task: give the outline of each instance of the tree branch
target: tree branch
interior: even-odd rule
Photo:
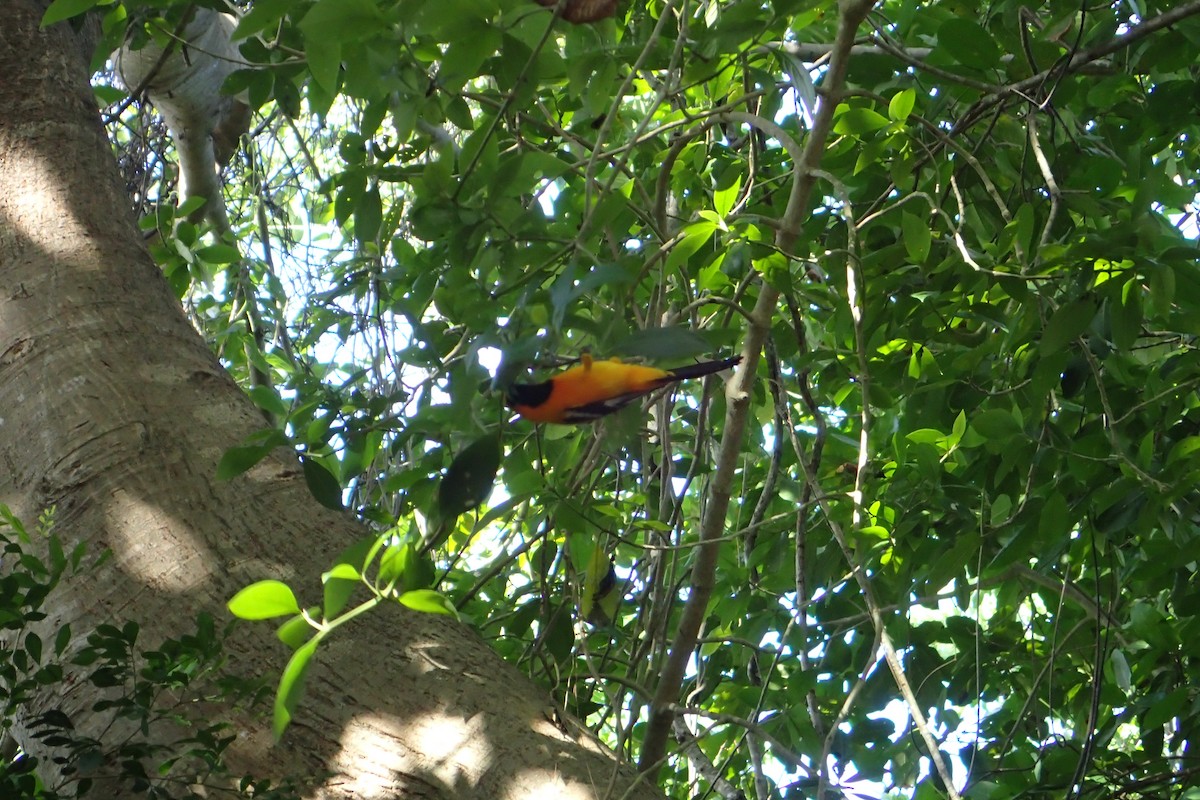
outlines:
[[[780,293],[763,282],[742,349],[743,360],[726,388],[727,406],[724,429],[700,533],[701,546],[697,550],[692,573],[691,590],[652,702],[639,767],[652,780],[656,779],[666,752],[666,744],[671,733],[675,702],[712,594],[721,534],[725,527],[735,473],[746,428],[756,370]],[[838,33],[824,84],[825,93],[818,109],[808,141],[795,168],[791,193],[776,236],[776,245],[784,254],[791,254],[801,234],[819,167],[833,124],[833,116],[845,84],[849,55],[856,32],[873,5],[873,0],[840,0]]]
[[[1030,90],[1043,85],[1051,77],[1080,71],[1087,65],[1127,47],[1157,31],[1200,13],[1200,0],[1192,0],[1175,8],[1132,27],[1123,34],[1107,42],[1078,52],[1065,64],[1059,63],[1017,83],[1008,85],[1000,93],[979,101],[952,129],[949,135],[954,135],[970,125],[980,116],[1015,94],[1023,96]]]

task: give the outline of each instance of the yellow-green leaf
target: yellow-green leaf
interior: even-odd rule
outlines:
[[[417,611],[440,614],[458,618],[458,614],[453,604],[443,595],[433,590],[427,589],[418,589],[402,593],[397,600],[405,606]]]
[[[263,580],[241,589],[227,604],[231,613],[240,618],[250,620],[259,620],[299,613],[301,609],[291,588],[279,580]]]
[[[893,95],[889,104],[889,117],[896,122],[905,122],[913,110],[915,103],[915,91],[910,88],[901,91]]]
[[[273,730],[276,741],[280,739],[293,718],[295,710],[303,693],[306,674],[319,642],[318,637],[314,637],[294,652],[282,674],[275,699],[273,713]]]

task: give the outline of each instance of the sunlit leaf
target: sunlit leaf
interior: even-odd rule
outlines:
[[[288,585],[278,580],[263,580],[250,585],[237,592],[227,605],[231,613],[240,618],[250,620],[258,620],[298,613],[300,608],[294,594]]]
[[[905,89],[893,95],[889,103],[889,116],[892,120],[903,123],[907,121],[908,116],[912,113],[915,103],[916,92],[911,88]]]
[[[306,676],[312,659],[315,654],[319,640],[315,636],[293,653],[281,676],[274,703],[273,718],[273,731],[276,741],[281,738],[292,720],[296,709],[303,695]]]
[[[457,618],[458,614],[452,603],[441,593],[427,589],[418,589],[402,593],[398,598],[399,602],[409,608],[418,611],[449,616]]]
[[[280,625],[276,630],[276,637],[291,649],[296,650],[309,640],[315,631],[312,623],[302,615],[298,614]],[[322,610],[314,608],[309,610],[310,617],[316,619]]]

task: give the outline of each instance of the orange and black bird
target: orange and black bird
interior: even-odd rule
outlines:
[[[506,404],[524,418],[534,422],[569,424],[590,422],[624,408],[631,402],[660,388],[682,380],[705,376],[734,366],[742,360],[740,356],[694,364],[667,370],[625,363],[617,358],[605,361],[593,360],[590,355],[584,354],[577,365],[558,374],[543,382],[531,384],[513,383],[506,391]]]

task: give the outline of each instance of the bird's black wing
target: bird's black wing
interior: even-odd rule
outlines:
[[[563,421],[567,423],[584,423],[594,421],[624,408],[637,399],[646,395],[649,391],[639,391],[626,393],[602,400],[565,409],[563,415]]]

